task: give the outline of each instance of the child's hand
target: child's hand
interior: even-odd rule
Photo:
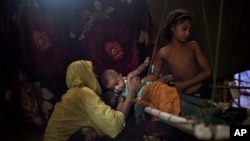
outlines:
[[[172,75],[170,74],[166,75],[165,75],[161,77],[156,81],[158,81],[169,84],[169,82],[173,82],[174,80]]]
[[[172,85],[176,88],[178,92],[182,92],[184,88],[185,88],[184,83],[179,82],[175,81],[176,82],[171,82],[171,86]]]

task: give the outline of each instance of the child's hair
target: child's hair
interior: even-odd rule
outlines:
[[[178,23],[182,23],[186,20],[190,20],[192,23],[194,20],[193,13],[192,13],[185,9],[178,9],[171,11],[167,17],[165,27],[164,25],[163,32],[163,37],[168,41],[170,41],[172,36],[171,27],[172,25],[176,25]]]

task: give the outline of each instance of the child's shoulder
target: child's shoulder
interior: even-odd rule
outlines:
[[[170,51],[170,46],[168,45],[167,45],[163,46],[163,47],[159,49],[158,53],[158,57],[163,58],[165,58],[167,55],[168,57],[168,55]]]
[[[199,47],[199,45],[197,41],[190,41],[186,43],[186,46],[193,47]]]
[[[170,46],[168,45],[166,45],[164,46],[159,49],[159,53],[164,53],[164,54],[170,50]]]

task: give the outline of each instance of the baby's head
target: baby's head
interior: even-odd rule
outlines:
[[[101,82],[103,86],[107,89],[112,91],[117,94],[121,94],[124,90],[125,86],[125,84],[123,76],[114,70],[112,69],[108,69],[104,71],[101,78]]]

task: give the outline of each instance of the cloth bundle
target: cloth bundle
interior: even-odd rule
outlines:
[[[150,107],[155,108],[164,112],[167,112],[175,115],[179,115],[181,108],[180,98],[178,93],[176,89],[165,84],[160,82],[153,82],[151,83],[143,89],[142,96],[137,100],[136,105],[143,105],[146,107]]]

